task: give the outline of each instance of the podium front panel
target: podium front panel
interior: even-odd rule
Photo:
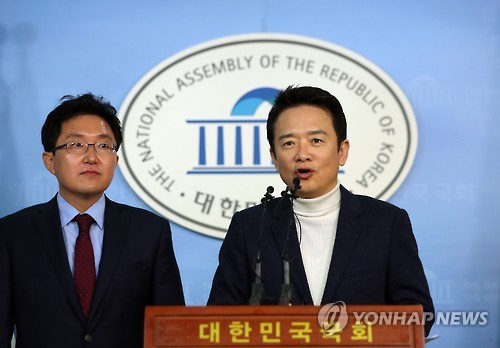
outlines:
[[[347,322],[343,328],[339,328],[339,323],[319,322],[318,315],[320,307],[312,306],[219,306],[197,307],[163,306],[147,307],[145,325],[145,348],[174,347],[331,347],[424,347],[424,330],[421,324],[422,306],[414,306],[347,306]],[[359,313],[365,313],[361,320]]]

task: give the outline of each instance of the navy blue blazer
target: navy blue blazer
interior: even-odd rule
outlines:
[[[89,317],[86,322],[77,298],[72,274],[69,266],[61,228],[57,202],[55,196],[51,201],[25,209],[0,219],[0,348],[9,348],[14,324],[17,331],[16,347],[78,348],[88,345],[97,348],[127,347],[138,348],[143,346],[144,309],[146,305],[184,305],[184,298],[180,276],[173,250],[170,227],[168,221],[148,211],[116,203],[106,198],[102,254]]]
[[[347,304],[421,304],[426,312],[434,312],[433,304],[408,215],[405,211],[391,204],[365,196],[355,195],[341,186],[341,203],[336,238],[326,285],[321,304],[343,301]],[[209,305],[241,305],[248,304],[255,275],[254,268],[260,242],[261,243],[262,279],[264,290],[262,304],[278,304],[284,277],[282,255],[283,250],[287,246],[290,266],[292,293],[291,304],[313,304],[303,264],[295,225],[292,221],[292,208],[289,199],[279,198],[267,202],[262,241],[259,237],[263,208],[262,204],[239,212],[234,215],[219,254],[219,265],[215,274],[208,302]],[[433,322],[428,322],[425,329],[427,335]]]

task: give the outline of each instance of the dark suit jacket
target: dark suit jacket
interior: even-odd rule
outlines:
[[[423,304],[424,311],[435,312],[408,215],[405,211],[388,203],[364,196],[354,195],[341,186],[341,203],[336,238],[327,281],[321,304],[343,301],[347,304]],[[241,305],[248,304],[255,275],[254,268],[260,240],[259,235],[263,212],[263,204],[239,212],[234,215],[219,254],[219,265],[215,274],[208,304],[226,304]],[[289,232],[288,255],[290,261],[292,292],[291,304],[313,304],[303,265],[295,223],[291,223],[292,209],[288,199],[278,198],[267,203],[265,217],[261,251],[262,269],[262,280],[265,293],[262,304],[278,304],[282,284],[284,279],[282,253]],[[426,335],[429,332],[432,322],[426,325]]]
[[[89,346],[94,348],[131,347],[138,348],[143,346],[143,325],[145,305],[184,305],[184,299],[179,271],[173,251],[170,227],[168,221],[148,211],[116,203],[106,198],[102,254],[89,317],[85,322],[76,293],[72,274],[69,267],[61,228],[57,202],[55,197],[49,202],[24,209],[0,220],[0,348],[9,348],[14,323],[17,331],[17,347],[77,348],[86,346],[86,340],[92,340]]]

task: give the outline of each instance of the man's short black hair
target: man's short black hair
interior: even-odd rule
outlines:
[[[100,96],[96,96],[91,93],[87,93],[77,96],[67,95],[62,97],[61,102],[54,110],[49,113],[41,130],[41,139],[45,151],[50,152],[57,146],[56,142],[61,133],[62,125],[64,122],[76,116],[87,115],[95,115],[104,119],[110,127],[114,135],[116,142],[116,149],[118,149],[122,142],[122,132],[120,120],[118,119],[116,109],[110,103]]]
[[[274,128],[277,120],[282,112],[289,108],[303,105],[316,106],[326,111],[332,119],[333,126],[337,136],[339,150],[341,144],[347,137],[347,125],[345,116],[341,105],[338,99],[328,92],[320,88],[308,86],[298,87],[290,86],[280,92],[276,98],[274,104],[269,113],[267,121],[267,138],[272,151],[274,152]]]

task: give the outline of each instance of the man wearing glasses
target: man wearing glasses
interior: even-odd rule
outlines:
[[[92,347],[142,347],[145,305],[185,305],[180,276],[173,249],[170,228],[168,221],[150,212],[111,201],[103,194],[110,184],[118,161],[117,151],[122,141],[121,126],[114,107],[104,100],[89,93],[77,97],[69,96],[63,97],[63,102],[49,114],[42,129],[43,161],[46,167],[58,180],[59,193],[48,202],[27,208],[0,220],[0,348],[9,347],[15,326],[17,347],[82,347],[88,345]]]

